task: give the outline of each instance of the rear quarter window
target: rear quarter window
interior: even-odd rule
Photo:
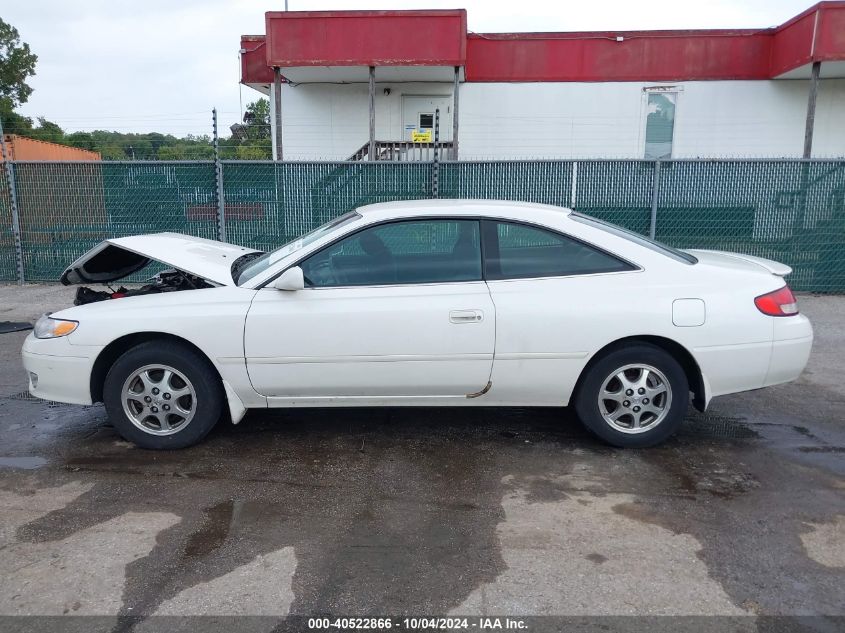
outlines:
[[[538,227],[513,222],[495,221],[485,221],[486,275],[489,280],[504,279],[549,277],[629,271],[635,269],[630,264],[608,253],[558,233]]]

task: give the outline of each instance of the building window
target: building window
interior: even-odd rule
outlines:
[[[674,129],[675,111],[677,96],[677,92],[649,92],[647,96],[647,112],[645,138],[645,148],[644,157],[649,160],[670,159],[672,155],[673,135]]]
[[[434,113],[419,113],[419,130],[428,129],[433,129],[434,125]]]

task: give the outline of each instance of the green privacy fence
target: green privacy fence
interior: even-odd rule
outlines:
[[[11,197],[7,178],[5,176],[5,170],[0,170],[0,280],[16,279],[16,250],[14,240],[11,204]]]
[[[440,198],[496,198],[569,206],[677,246],[737,251],[783,261],[795,269],[790,283],[795,289],[825,292],[845,292],[845,161],[757,160],[683,160],[658,162],[639,160],[571,160],[561,161],[417,162],[222,162],[222,184],[217,181],[214,162],[103,162],[81,163],[15,162],[11,170],[20,224],[21,248],[16,250],[13,231],[11,192],[5,172],[0,176],[0,281],[17,281],[16,257],[21,259],[24,281],[55,281],[70,261],[104,238],[152,232],[173,231],[214,239],[224,235],[227,241],[266,250],[291,239],[355,207],[374,202],[432,197],[434,182]]]
[[[312,229],[358,206],[384,201],[415,199],[431,197],[432,164],[428,163],[355,162],[345,163],[301,163],[223,162],[223,190],[226,237],[227,241],[264,250],[271,249]]]

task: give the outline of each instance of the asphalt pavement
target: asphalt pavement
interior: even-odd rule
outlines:
[[[314,615],[616,616],[609,629],[638,622],[628,616],[702,616],[700,624],[725,616],[734,630],[776,629],[784,616],[811,616],[800,622],[810,630],[837,630],[845,619],[845,533],[845,297],[800,296],[801,308],[813,320],[817,339],[809,367],[796,383],[716,399],[706,415],[691,411],[681,432],[662,447],[642,450],[613,450],[587,435],[570,411],[553,409],[328,409],[251,412],[238,426],[220,425],[199,447],[173,452],[146,452],[119,439],[100,406],[80,407],[30,399],[18,352],[27,332],[0,333],[0,615],[103,615],[103,620],[62,619],[62,627],[83,622],[86,630],[152,630],[163,615],[250,616]],[[66,288],[0,286],[0,320],[26,320],[70,303]],[[21,627],[58,620],[5,619]],[[250,620],[258,630],[273,630],[273,620]]]

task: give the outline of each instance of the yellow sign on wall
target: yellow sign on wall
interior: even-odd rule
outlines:
[[[431,143],[433,140],[433,135],[432,130],[428,129],[429,130],[413,130],[411,136],[412,142],[417,143]]]

